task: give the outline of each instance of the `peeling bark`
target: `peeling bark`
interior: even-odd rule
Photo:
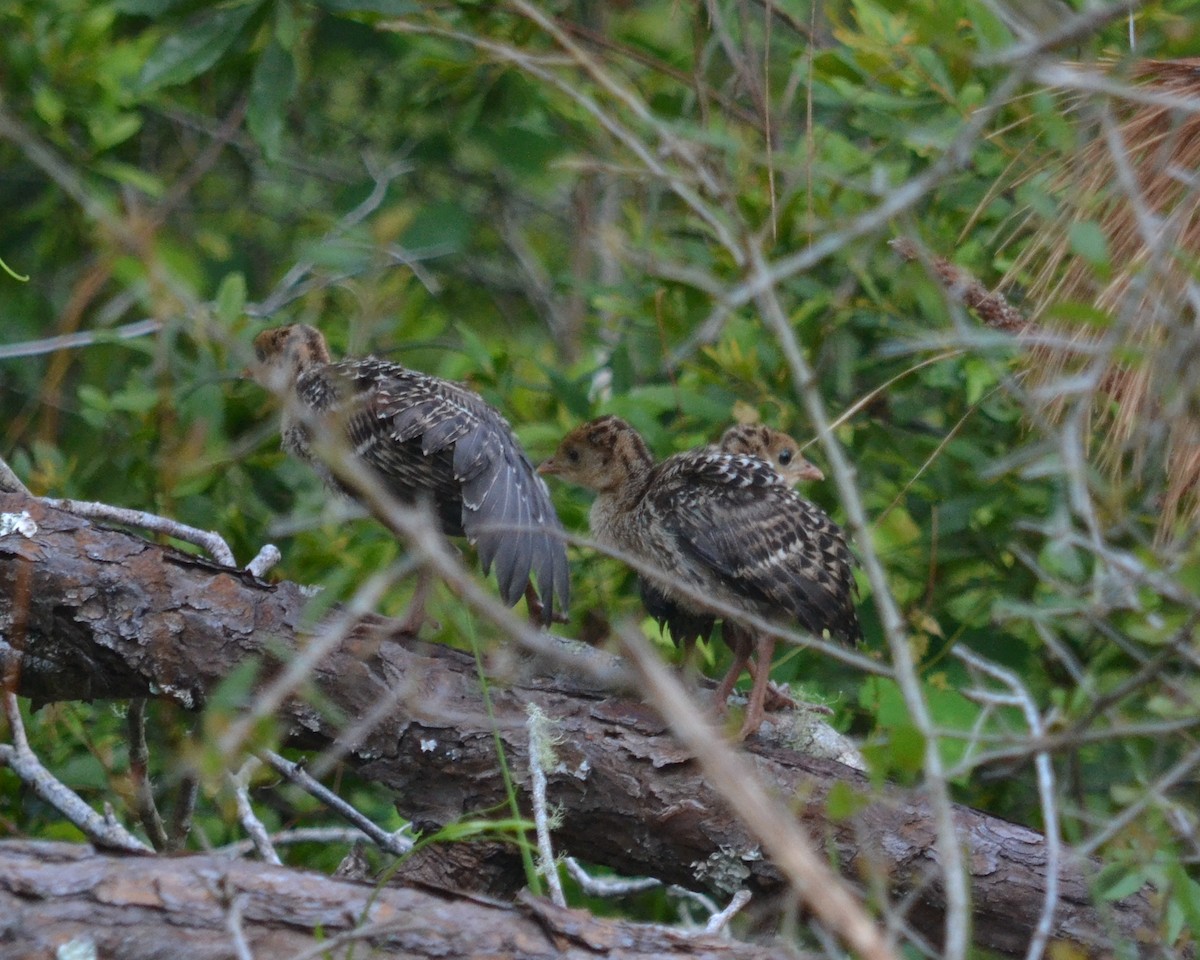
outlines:
[[[246,575],[90,523],[15,494],[0,497],[0,510],[28,510],[40,527],[36,535],[0,538],[0,627],[10,646],[0,648],[0,662],[20,693],[37,701],[158,695],[199,707],[216,684],[247,658],[280,655],[304,642],[304,595],[294,583],[268,585]],[[745,885],[762,898],[787,895],[779,874],[670,736],[652,709],[640,702],[581,688],[568,677],[537,677],[515,656],[502,655],[491,666],[495,720],[519,788],[526,791],[526,705],[535,702],[557,725],[559,767],[549,776],[549,800],[565,812],[555,849],[630,875],[647,875],[726,896]],[[315,668],[312,680],[323,707],[293,700],[282,711],[294,744],[325,749],[384,697],[397,697],[395,706],[346,756],[362,776],[389,789],[402,813],[421,826],[437,826],[499,804],[505,796],[473,660],[460,652],[394,634],[388,621],[372,617]],[[753,741],[747,747],[762,778],[792,800],[799,817],[851,880],[883,875],[894,896],[909,896],[908,922],[931,938],[939,932],[944,908],[936,878],[934,828],[927,803],[920,792],[871,788],[865,777],[842,765]],[[960,806],[955,813],[972,875],[975,943],[1011,957],[1023,954],[1039,915],[1045,883],[1045,850],[1040,833]],[[1150,956],[1157,922],[1149,900],[1139,894],[1097,910],[1088,891],[1095,863],[1068,863],[1062,868],[1054,937],[1090,955],[1110,955],[1118,941],[1136,942]],[[863,808],[851,818],[830,819],[825,806],[830,790],[840,785],[862,798]]]

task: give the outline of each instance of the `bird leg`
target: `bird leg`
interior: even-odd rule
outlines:
[[[772,680],[768,680],[764,704],[765,711],[772,712],[783,710],[794,710],[799,706],[799,702],[793,698],[785,686]],[[746,667],[753,681],[757,680],[757,667],[753,659],[747,663]]]
[[[742,727],[739,735],[743,740],[757,731],[764,718],[764,706],[769,680],[771,662],[776,644],[776,637],[760,633],[755,639],[755,657],[757,661],[757,669],[752,671],[754,678]]]
[[[538,628],[549,626],[545,617],[545,607],[538,594],[531,579],[525,588],[524,597],[526,601],[530,622],[534,626]],[[569,617],[562,611],[555,611],[551,622],[565,623],[569,622]]]
[[[404,616],[399,625],[398,629],[401,634],[416,636],[426,619],[425,610],[426,604],[431,588],[433,580],[433,573],[423,566],[417,573],[417,582]]]
[[[728,699],[739,676],[748,663],[752,650],[751,635],[746,631],[726,621],[723,628],[723,634],[726,644],[733,650],[734,658],[728,671],[719,683],[714,695],[718,712],[723,714]]]

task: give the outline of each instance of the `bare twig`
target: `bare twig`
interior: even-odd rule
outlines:
[[[236,564],[232,551],[217,532],[200,530],[175,520],[136,510],[95,502],[50,498],[45,498],[46,504],[82,517],[132,526],[163,534],[205,549],[216,562],[233,568]]]
[[[0,458],[0,492],[6,492],[21,493],[29,496],[33,495],[3,458]]]
[[[717,934],[724,930],[735,915],[739,912],[750,902],[752,895],[748,890],[743,889],[736,892],[731,899],[729,904],[722,910],[712,915],[705,927],[703,932],[707,935]]]
[[[384,830],[355,808],[306,772],[300,765],[292,762],[270,750],[262,750],[258,754],[270,767],[290,781],[303,789],[357,828],[355,833],[368,839],[382,850],[397,856],[404,856],[412,851],[413,842],[398,831],[392,834]]]
[[[281,560],[281,554],[278,548],[272,544],[265,544],[245,569],[249,574],[257,578],[261,578]]]
[[[127,725],[130,737],[129,750],[130,776],[132,780],[136,812],[155,850],[161,852],[168,847],[168,838],[154,798],[148,772],[149,753],[145,736],[146,699],[136,698],[130,702],[127,718]]]
[[[371,842],[371,838],[361,830],[351,827],[311,827],[283,830],[270,834],[270,841],[274,847],[278,847],[299,844],[339,844],[352,845],[363,841]],[[232,857],[240,857],[255,851],[254,843],[249,840],[241,840],[215,849],[214,852],[227,854]]]
[[[255,960],[247,941],[243,927],[242,916],[245,906],[249,899],[246,894],[239,894],[232,897],[228,904],[226,914],[226,928],[232,940],[237,960]]]
[[[1049,755],[1045,750],[1037,750],[1034,754],[1046,849],[1046,881],[1042,911],[1026,952],[1026,960],[1041,960],[1053,927],[1053,920],[1059,897],[1059,874],[1062,852],[1059,812],[1055,791],[1055,778]],[[1040,740],[1045,734],[1045,726],[1041,715],[1028,690],[1015,673],[985,659],[959,644],[952,649],[951,653],[977,671],[1005,685],[1010,692],[1007,697],[1001,698],[992,693],[985,694],[993,702],[1014,705],[1021,709],[1031,734]]]
[[[172,815],[168,847],[168,851],[178,851],[184,847],[190,834],[200,787],[199,777],[194,771],[188,770],[181,776],[178,788],[178,795]]]
[[[249,758],[236,773],[226,772],[226,779],[235,796],[239,820],[250,838],[259,857],[267,863],[280,864],[281,862],[271,842],[270,837],[262,822],[254,812],[249,793],[249,783],[255,771],[261,766],[261,762],[255,758]]]
[[[161,321],[153,319],[144,319],[139,321],[113,328],[101,328],[61,335],[38,340],[0,346],[0,360],[29,357],[70,349],[77,349],[102,343],[132,339],[150,335],[162,329]]]
[[[552,902],[565,908],[566,904],[550,835],[552,814],[548,811],[546,769],[553,768],[557,762],[553,753],[553,739],[548,733],[549,719],[536,704],[530,703],[527,709],[527,728],[529,739],[529,760],[531,780],[531,796],[540,861],[538,869],[547,881]]]
[[[337,617],[316,636],[301,653],[289,660],[287,666],[255,699],[254,706],[231,724],[218,741],[217,748],[223,757],[230,758],[239,752],[255,726],[265,717],[273,715],[284,700],[307,682],[314,665],[331,650],[341,643],[361,617],[371,611],[395,580],[395,568],[390,568],[372,575],[359,589]]]
[[[128,832],[107,809],[104,816],[99,815],[74,792],[51,774],[41,763],[30,747],[15,694],[6,691],[1,694],[13,742],[9,744],[0,744],[0,761],[6,765],[43,800],[57,810],[98,846],[130,853],[152,853],[152,849]]]

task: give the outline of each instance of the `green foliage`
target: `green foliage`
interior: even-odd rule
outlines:
[[[0,12],[5,111],[29,136],[0,138],[6,251],[34,280],[5,286],[7,342],[158,318],[161,334],[0,362],[6,459],[36,491],[150,509],[223,534],[243,560],[269,539],[284,551],[279,575],[324,586],[320,604],[339,602],[404,550],[374,523],[338,516],[310,473],[278,452],[271,401],[238,376],[259,327],[292,319],[320,323],[338,352],[375,352],[470,384],[507,414],[535,461],[579,420],[610,411],[629,418],[660,456],[715,439],[735,417],[755,416],[807,439],[813,434],[782,349],[752,304],[727,299],[746,280],[746,238],[783,260],[834,234],[937,163],[1005,75],[983,59],[1010,43],[1008,30],[980,0],[853,0],[820,5],[818,42],[809,46],[807,7],[780,5],[767,39],[760,7],[717,3],[741,62],[717,38],[704,7],[658,2],[557,9],[611,83],[573,65],[545,29],[502,5],[390,0],[9,0]],[[1044,177],[994,190],[1009,165],[1031,153],[1066,153],[1081,135],[1079,120],[1048,92],[1033,90],[1000,106],[988,136],[893,222],[781,280],[777,291],[830,414],[851,411],[834,433],[854,462],[874,545],[900,608],[959,800],[1026,823],[1038,822],[1032,766],[971,768],[971,737],[987,748],[1028,734],[1015,709],[988,709],[962,693],[974,680],[951,653],[959,643],[1016,673],[1059,730],[1091,735],[1054,756],[1074,795],[1063,811],[1064,833],[1081,837],[1131,803],[1115,786],[1146,788],[1191,745],[1122,729],[1195,714],[1196,671],[1180,668],[1165,686],[1121,692],[1149,657],[1190,630],[1185,607],[1143,584],[1133,601],[1096,614],[1102,578],[1051,430],[1024,419],[1014,346],[998,337],[948,351],[940,337],[964,322],[920,264],[901,264],[884,241],[912,234],[991,285],[1021,248],[1000,243],[1025,209],[1050,217],[1055,201]],[[874,779],[919,780],[926,744],[896,686],[803,651],[777,666],[778,679],[802,681],[835,702],[839,724],[864,737]],[[90,800],[127,795],[123,721],[106,705],[45,708],[29,720],[44,761]],[[1196,926],[1198,889],[1168,824],[1154,819],[1109,841],[1100,891],[1113,898],[1149,879],[1169,895],[1170,924]],[[1099,520],[1117,548],[1200,589],[1196,544],[1161,553],[1152,540],[1158,492],[1131,481],[1097,496]],[[573,621],[563,632],[578,634],[588,617],[640,616],[632,578],[622,565],[575,548]],[[176,785],[186,764],[215,771],[181,712],[164,705],[151,743],[156,775]],[[1196,43],[1196,25],[1184,4],[1153,4],[1139,22],[1139,55],[1176,56]],[[0,773],[0,830],[61,835],[59,820]],[[1079,221],[1068,232],[1069,250],[1101,273],[1109,268],[1109,244],[1095,222]],[[196,737],[210,741],[242,706],[248,677],[235,677],[208,709]],[[237,838],[212,777],[200,819],[212,844]],[[446,642],[467,643],[456,600],[440,587],[430,604]],[[559,487],[553,492],[568,529],[585,532],[588,497]],[[862,577],[866,654],[887,661],[883,630]],[[1122,23],[1081,44],[1080,60],[1125,49]],[[354,801],[383,824],[397,818],[389,803],[349,777]],[[490,828],[520,838],[526,826],[514,807],[503,826],[469,822],[446,829],[447,839]],[[312,801],[287,790],[288,824],[324,822]],[[1095,328],[1111,321],[1092,305],[1063,304],[1055,312]],[[846,518],[833,483],[804,491],[841,521]],[[835,795],[829,809],[848,816],[861,798]],[[403,610],[408,587],[385,599],[383,613]],[[1115,691],[1116,701],[1096,715],[1095,700]],[[724,669],[728,654],[717,644],[712,671]]]

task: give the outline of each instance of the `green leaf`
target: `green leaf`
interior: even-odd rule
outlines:
[[[90,115],[87,122],[88,130],[93,142],[99,150],[107,150],[127,140],[142,128],[142,119],[140,114],[131,112],[113,113],[102,112]]]
[[[895,770],[912,773],[918,772],[923,768],[925,745],[925,738],[915,726],[906,724],[892,728],[890,732],[889,742],[892,766]]]
[[[250,18],[260,7],[265,0],[251,0],[245,3],[217,9],[194,18],[184,27],[176,29],[168,35],[146,62],[137,80],[137,92],[143,93],[190,80],[213,66],[235,41]]]
[[[1110,262],[1107,237],[1103,229],[1093,221],[1078,221],[1070,224],[1067,231],[1071,250],[1094,267],[1107,268]]]
[[[284,124],[286,108],[294,93],[296,85],[296,70],[291,52],[273,40],[265,50],[256,67],[252,78],[247,113],[247,125],[252,135],[262,148],[268,160],[278,159]]]
[[[66,112],[66,106],[62,98],[57,91],[46,85],[39,85],[34,89],[33,100],[33,106],[36,113],[48,126],[57,127],[62,123]]]
[[[166,192],[162,183],[157,177],[138,167],[126,163],[109,160],[98,161],[94,166],[95,171],[109,177],[118,182],[135,188],[150,197],[160,197]]]
[[[244,276],[240,273],[233,273],[226,276],[222,281],[217,293],[215,304],[217,314],[224,323],[231,326],[240,318],[243,311],[246,299],[246,284]]]
[[[1102,871],[1098,886],[1098,894],[1103,900],[1114,901],[1119,900],[1138,892],[1146,884],[1146,878],[1143,872],[1136,870],[1126,873],[1127,868],[1115,866]]]

